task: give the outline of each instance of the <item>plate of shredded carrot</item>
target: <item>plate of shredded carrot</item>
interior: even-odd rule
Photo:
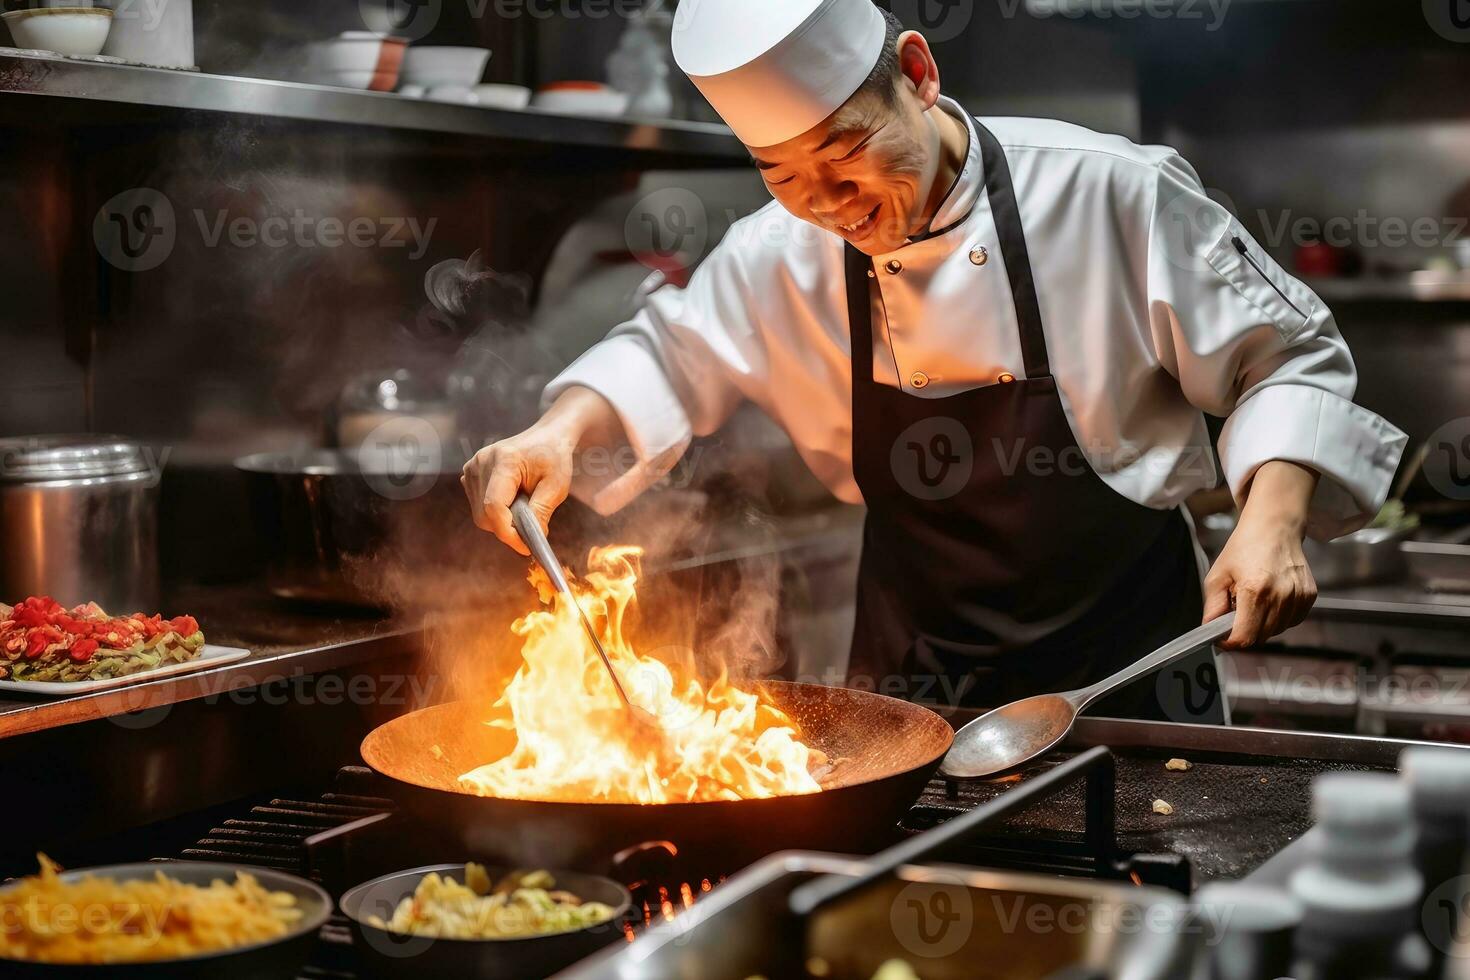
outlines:
[[[178,861],[125,865],[65,873],[42,853],[39,873],[0,886],[0,959],[37,964],[100,966],[110,964],[159,963],[230,953],[313,935],[330,913],[330,897],[313,883],[272,870]]]

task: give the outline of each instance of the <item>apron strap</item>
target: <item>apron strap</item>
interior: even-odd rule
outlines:
[[[975,126],[981,149],[986,188],[1012,293],[1027,380],[1043,378],[1051,375],[1041,313],[1016,197],[1004,151],[996,137],[976,119]]]

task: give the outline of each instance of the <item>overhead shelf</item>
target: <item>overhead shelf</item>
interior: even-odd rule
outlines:
[[[182,71],[10,52],[0,56],[0,94],[49,97],[143,107],[241,114],[273,118],[527,142],[554,146],[639,151],[732,166],[749,160],[743,147],[727,127],[719,124],[662,119],[654,120],[588,118],[529,109],[511,110],[300,83]]]
[[[1357,278],[1326,278],[1306,279],[1307,284],[1325,301],[1437,303],[1435,302],[1470,302],[1470,274],[1462,276],[1416,273],[1407,279]]]

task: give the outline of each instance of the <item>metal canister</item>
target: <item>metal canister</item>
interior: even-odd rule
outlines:
[[[142,446],[116,436],[63,435],[0,439],[0,600],[13,603],[29,595],[49,595],[67,606],[94,600],[113,614],[158,611],[157,507],[158,473]]]

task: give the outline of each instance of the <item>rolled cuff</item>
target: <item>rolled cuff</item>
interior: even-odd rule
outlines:
[[[1380,417],[1329,391],[1306,385],[1281,384],[1264,387],[1241,402],[1227,420],[1218,443],[1226,479],[1238,505],[1244,504],[1244,494],[1260,465],[1276,458],[1315,469],[1321,476],[1310,506],[1306,532],[1313,538],[1327,540],[1363,527],[1377,513],[1384,501],[1406,443],[1405,434]]]
[[[550,405],[564,390],[577,385],[594,390],[610,403],[621,420],[628,443],[626,448],[605,453],[588,451],[580,455],[572,483],[572,494],[604,516],[618,510],[666,474],[686,451],[692,436],[689,419],[657,356],[635,336],[612,336],[593,346],[547,385],[542,396],[543,408]]]

